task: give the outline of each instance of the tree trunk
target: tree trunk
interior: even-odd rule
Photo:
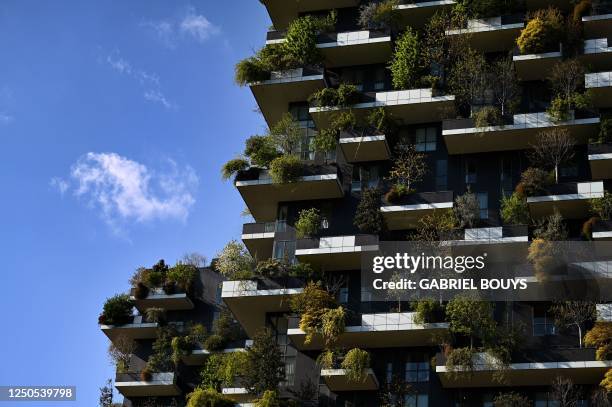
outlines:
[[[555,180],[557,184],[559,183],[558,166],[559,165],[555,165]]]
[[[578,324],[579,343],[579,347],[582,348],[582,333],[581,333],[582,331],[581,326]]]

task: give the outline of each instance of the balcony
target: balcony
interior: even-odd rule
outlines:
[[[591,14],[592,15],[582,17],[582,21],[586,38],[600,38],[612,36],[612,7],[601,7],[594,6],[596,7]]]
[[[366,377],[362,382],[350,380],[346,375],[346,371],[343,369],[321,369],[321,376],[330,390],[334,392],[351,391],[369,391],[376,390],[380,387],[378,381],[372,369],[368,368],[366,372]]]
[[[303,291],[302,282],[296,279],[287,278],[282,281],[278,282],[267,279],[260,279],[256,281],[245,280],[243,281],[223,281],[221,297],[245,330],[249,337],[252,337],[260,327],[265,325],[265,319],[266,313],[289,311],[289,301],[291,296],[299,294]]]
[[[176,374],[173,372],[151,373],[151,380],[147,381],[142,380],[140,372],[132,372],[130,373],[117,373],[115,379],[115,386],[120,393],[125,397],[146,397],[169,396],[176,396],[182,394],[180,389],[176,383]]]
[[[590,166],[592,179],[599,180],[612,178],[612,144],[608,143],[603,143],[599,144],[590,144],[588,147],[588,158]]]
[[[599,322],[612,322],[612,304],[608,303],[604,304],[596,304],[596,310],[597,316],[596,320]]]
[[[527,197],[527,203],[532,217],[537,218],[541,218],[553,214],[557,209],[565,219],[578,219],[588,217],[590,210],[590,199],[603,197],[604,193],[604,188],[602,180],[597,182],[586,182],[557,184],[549,187],[546,195]]]
[[[327,86],[323,67],[308,67],[306,68],[300,68],[279,72],[272,72],[270,79],[263,81],[249,84],[250,88],[267,123],[272,126],[280,120],[283,114],[287,112],[289,104],[293,102],[301,102],[306,100],[313,93]]]
[[[272,257],[274,241],[274,239],[277,233],[287,232],[288,227],[284,221],[275,221],[273,222],[249,223],[243,225],[243,228],[241,238],[244,244],[247,248],[252,256],[261,259],[266,259]]]
[[[612,74],[611,70],[606,72],[602,72],[585,74],[585,86],[587,90],[589,90],[594,106],[602,108],[607,108],[612,107]]]
[[[448,30],[444,33],[448,36],[455,36],[468,35],[468,43],[473,48],[485,52],[494,52],[501,51],[513,48],[516,40],[524,26],[525,17],[522,15],[511,15],[494,17],[483,19],[476,19],[468,20],[466,27]]]
[[[557,8],[561,10],[568,10],[571,4],[571,3],[566,0],[526,0],[526,6],[528,10],[532,10],[545,9],[551,6]]]
[[[414,193],[407,196],[399,205],[385,205],[380,208],[384,217],[389,230],[401,230],[414,228],[418,226],[418,220],[425,215],[433,213],[436,210],[445,210],[453,208],[453,191],[442,191],[440,192],[432,192]]]
[[[378,244],[378,236],[374,235],[358,235],[354,236],[340,236],[302,239],[297,240],[295,255],[298,260],[321,268],[321,270],[329,271],[344,270],[353,270],[361,268],[361,253],[369,251],[377,251],[379,247]]]
[[[592,231],[592,238],[595,240],[612,240],[612,221],[608,220],[608,221],[599,220],[594,224]]]
[[[235,184],[252,215],[259,222],[267,222],[276,220],[278,202],[326,199],[341,198],[344,194],[341,181],[341,174],[338,168],[330,165],[326,166],[304,165],[303,175],[296,182],[281,184],[274,184],[267,170],[255,168],[239,173],[236,179]]]
[[[537,140],[538,133],[545,129],[555,127],[567,128],[577,144],[586,144],[589,138],[599,132],[600,118],[589,112],[576,112],[570,120],[563,122],[553,122],[546,112],[517,114],[505,124],[485,127],[475,127],[473,119],[444,120],[442,132],[449,154],[463,154],[494,151],[521,150],[530,148]]]
[[[513,56],[513,61],[518,79],[524,81],[545,80],[549,74],[552,67],[563,60],[561,46],[556,50],[551,50],[547,52],[535,54],[521,54],[516,47]]]
[[[119,325],[107,325],[103,324],[99,326],[102,331],[111,341],[118,336],[122,335],[132,339],[153,339],[157,337],[157,331],[159,327],[159,323],[147,322],[145,321],[143,315],[135,315],[130,323]]]
[[[360,315],[361,321],[359,325],[347,325],[344,333],[339,336],[337,345],[341,347],[377,348],[394,347],[427,346],[435,345],[435,335],[448,329],[448,323],[433,323],[417,324],[413,322],[415,313],[411,312],[389,313],[365,314]],[[289,327],[287,334],[298,350],[319,350],[324,348],[323,339],[316,334],[310,343],[304,344],[305,334],[299,327],[299,317],[289,319]]]
[[[501,369],[501,364],[493,357],[484,353],[477,353],[474,357],[474,372],[457,370],[449,372],[444,364],[444,356],[437,355],[438,363],[435,370],[444,388],[471,388],[484,387],[549,385],[555,377],[561,376],[571,379],[574,384],[598,384],[607,370],[612,367],[612,361],[596,361],[594,349],[583,348],[581,349],[549,349],[541,350],[532,358],[528,357],[518,363],[512,363],[504,368],[505,383],[501,384],[494,380],[494,373]]]
[[[427,123],[441,120],[444,109],[453,106],[455,97],[451,95],[434,95],[431,88],[416,89],[396,91],[368,92],[361,94],[360,102],[349,107],[333,106],[311,107],[309,111],[318,128],[324,128],[329,127],[334,116],[339,111],[352,110],[360,124],[365,124],[367,115],[374,109],[385,107],[388,113],[398,122],[405,125],[410,124]]]
[[[320,49],[325,61],[325,66],[329,68],[344,66],[350,66],[381,63],[386,63],[392,55],[393,47],[389,30],[362,30],[360,31],[355,31],[332,33],[323,33],[318,36],[316,48]],[[266,44],[273,44],[285,42],[284,32],[274,31],[268,32]]]
[[[351,132],[344,131],[340,132],[339,145],[347,162],[361,162],[385,160],[389,159],[390,155],[390,150],[386,136],[381,134],[373,135],[359,134],[355,131]]]
[[[398,11],[401,18],[402,24],[416,28],[423,28],[433,15],[440,10],[453,6],[456,2],[453,0],[438,0],[428,1],[418,0],[414,1],[406,0],[401,0],[395,8]]]
[[[582,62],[593,71],[600,71],[612,69],[612,47],[610,47],[608,38],[599,38],[597,39],[589,39],[584,41],[584,45],[583,54],[579,55]]]
[[[238,341],[235,343],[230,343],[226,348],[219,351],[211,352],[207,350],[200,347],[193,349],[189,355],[183,357],[183,361],[186,365],[191,366],[200,366],[204,365],[209,356],[214,353],[225,353],[244,352],[248,347],[252,346],[253,340],[246,340],[244,341]]]
[[[194,305],[187,293],[182,293],[166,294],[162,288],[156,288],[150,289],[147,298],[139,299],[134,296],[135,290],[133,287],[130,292],[130,297],[134,302],[136,309],[143,314],[148,308],[162,308],[166,310],[186,310],[193,309]]]
[[[323,10],[329,10],[339,8],[354,7],[359,5],[359,0],[261,0],[266,8],[274,26],[278,29],[283,29],[287,28],[290,22],[298,17],[301,13]]]
[[[459,236],[452,236],[450,240],[441,242],[442,244],[448,243],[454,255],[471,254],[476,247],[480,250],[494,255],[496,259],[505,258],[511,259],[521,255],[525,256],[529,238],[527,225],[506,225],[498,227],[470,228],[460,231],[454,232],[453,235],[460,234]]]
[[[256,397],[248,392],[247,388],[241,387],[224,387],[221,389],[223,395],[233,400],[238,403],[247,403],[253,401]]]

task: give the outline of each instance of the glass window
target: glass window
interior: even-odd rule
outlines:
[[[471,160],[466,160],[465,165],[465,183],[468,184],[472,184],[477,182],[477,174],[476,165],[475,161]]]
[[[283,260],[287,261],[292,264],[296,262],[295,255],[295,251],[296,241],[276,241],[274,244],[274,251],[273,249],[275,259]]]
[[[391,362],[387,362],[386,367],[386,373],[385,375],[386,379],[386,383],[389,384],[392,382],[393,372],[393,363]]]
[[[434,127],[430,127],[426,128],[418,128],[416,131],[416,138],[415,147],[416,151],[423,152],[436,151],[437,129]]]
[[[374,77],[374,90],[379,91],[384,90],[385,84],[385,69],[383,68],[378,68],[375,70]]]
[[[349,292],[348,287],[341,287],[338,292],[338,301],[340,304],[344,304],[348,303],[348,298]]]
[[[425,362],[407,362],[405,368],[405,382],[425,382],[429,381],[429,363]]]
[[[447,160],[436,160],[436,190],[439,191],[448,190],[448,167]]]
[[[411,394],[409,395],[405,395],[404,398],[405,402],[405,406],[410,407],[427,407],[428,405],[428,394]]]
[[[512,165],[512,160],[506,158],[502,158],[500,163],[501,171],[501,175],[500,177],[502,193],[506,196],[512,194],[513,190]]]
[[[476,194],[479,206],[479,215],[480,219],[486,219],[489,217],[488,210],[488,193],[486,192],[481,192]]]
[[[533,336],[539,336],[556,335],[556,328],[554,324],[554,319],[546,309],[538,308],[537,307],[533,309]]]
[[[370,165],[365,165],[359,166],[355,165],[357,166],[353,166],[353,176],[351,188],[352,191],[360,191],[365,188],[375,188],[378,186],[380,178],[379,177],[379,170],[378,166]]]

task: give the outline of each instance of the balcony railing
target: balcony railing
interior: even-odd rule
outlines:
[[[242,235],[251,235],[271,233],[281,232],[285,232],[287,229],[287,222],[278,220],[273,222],[265,222],[251,223],[243,224]]]
[[[390,36],[390,31],[387,29],[372,29],[368,30],[359,30],[343,32],[321,33],[317,36],[317,46],[321,48],[334,44],[338,46],[344,46],[358,44],[375,39],[385,38]],[[287,32],[283,31],[272,30],[267,32],[266,39],[267,43],[283,42],[286,38]]]
[[[321,237],[298,239],[296,243],[296,250],[323,249],[330,248],[328,249],[337,248],[350,247],[377,246],[379,241],[378,236],[374,235],[363,235],[345,236]]]

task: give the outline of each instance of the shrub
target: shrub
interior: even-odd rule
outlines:
[[[385,195],[385,200],[389,203],[397,203],[405,196],[409,194],[413,191],[406,186],[402,184],[393,184],[390,189]]]
[[[338,106],[338,91],[334,88],[324,88],[314,92],[308,98],[308,102],[316,106],[322,107],[329,106]]]
[[[317,364],[323,369],[332,369],[336,367],[337,357],[336,353],[332,350],[326,349],[317,357]]]
[[[182,336],[177,336],[172,338],[171,342],[172,354],[172,360],[176,367],[181,361],[183,357],[185,357],[189,355],[193,347],[191,342],[190,342],[188,337]]]
[[[495,407],[531,407],[532,404],[528,397],[518,393],[514,392],[507,393],[500,393],[494,398],[493,405]]]
[[[370,356],[368,352],[354,347],[353,349],[349,350],[341,364],[342,369],[344,369],[348,380],[356,382],[363,382],[367,377],[367,370],[370,365]]]
[[[192,290],[194,281],[196,278],[198,271],[196,267],[192,265],[177,263],[174,267],[170,268],[167,275],[167,280],[175,283],[178,288],[186,292],[190,292]]]
[[[303,165],[297,156],[291,155],[284,155],[274,159],[270,164],[269,172],[273,183],[289,183],[297,181],[302,174]]]
[[[322,28],[321,20],[313,16],[304,16],[294,20],[289,26],[287,32],[286,39],[284,43],[284,49],[290,58],[296,61],[301,65],[313,64],[322,60],[322,55],[316,45],[318,31]]]
[[[475,351],[469,347],[464,347],[460,348],[456,348],[451,350],[447,356],[445,365],[448,371],[453,372],[461,371],[472,372],[474,371],[474,362],[473,358]]]
[[[132,316],[133,303],[127,294],[119,294],[107,299],[104,304],[102,314],[104,318],[104,323],[110,325],[119,325],[127,323],[131,320]]]
[[[612,392],[612,369],[608,369],[604,377],[600,383],[600,387],[601,387],[607,391],[608,393]]]
[[[150,322],[162,324],[165,323],[166,319],[166,310],[162,308],[156,307],[152,307],[147,309],[145,313],[147,321]]]
[[[480,217],[480,207],[475,194],[474,194],[469,190],[464,194],[455,198],[455,204],[453,209],[456,217],[459,223],[460,227],[472,227]]]
[[[533,234],[535,238],[543,239],[547,241],[563,241],[567,239],[568,233],[564,224],[562,215],[557,211],[555,209],[555,212],[547,217],[538,221],[535,226]]]
[[[597,138],[590,140],[590,142],[599,143],[612,143],[612,119],[608,118],[602,118],[600,124],[600,130]]]
[[[587,332],[584,338],[584,345],[591,347],[596,347],[596,359],[602,361],[612,359],[612,322],[596,322],[592,329]]]
[[[491,106],[485,106],[473,114],[473,119],[476,127],[484,127],[501,125],[502,123],[501,111],[497,107]]]
[[[212,330],[213,334],[220,335],[225,341],[229,342],[238,338],[239,330],[239,326],[235,320],[230,312],[223,310],[218,318],[214,320]]]
[[[249,165],[248,161],[242,158],[236,158],[230,160],[224,164],[221,171],[222,173],[222,179],[226,180],[231,178],[239,172],[248,169]]]
[[[612,193],[605,191],[603,198],[592,199],[590,200],[591,212],[593,213],[603,220],[610,220],[612,217]]]
[[[450,325],[450,331],[455,334],[466,335],[470,340],[470,348],[473,348],[474,339],[479,339],[484,342],[488,341],[493,336],[496,326],[493,317],[493,305],[489,302],[476,300],[465,296],[455,296],[446,306],[446,315]]]
[[[344,308],[340,306],[340,307],[329,309],[322,315],[321,326],[321,333],[326,344],[329,346],[333,345],[337,340],[340,335],[345,331],[345,322],[346,314]]]
[[[508,197],[503,196],[501,200],[501,205],[500,212],[502,219],[505,224],[528,224],[530,219],[528,206],[525,198],[515,192]]]
[[[215,267],[217,271],[227,278],[233,280],[243,280],[252,277],[252,271],[254,264],[254,260],[242,243],[234,240],[229,242],[217,256]]]
[[[146,274],[145,280],[145,284],[146,284],[150,287],[160,287],[163,283],[165,279],[165,275],[160,271],[152,270],[150,272]]]
[[[315,136],[313,142],[313,146],[316,152],[324,152],[324,153],[328,152],[335,151],[337,142],[338,132],[333,128],[319,130]]]
[[[252,136],[246,140],[245,156],[249,157],[252,163],[257,166],[264,167],[268,167],[272,160],[279,156],[279,154],[271,140],[270,137],[264,136]]]
[[[166,294],[170,295],[175,293],[176,291],[176,287],[177,287],[175,282],[167,280],[163,284],[163,290],[165,293]]]
[[[549,241],[535,237],[529,246],[528,251],[527,260],[532,264],[537,281],[542,282],[547,281],[548,279],[549,272],[555,263],[555,260],[553,256],[553,250],[552,245]]]
[[[209,351],[217,351],[222,349],[225,347],[226,341],[221,335],[215,334],[211,334],[213,335],[208,336],[204,342],[203,345],[204,349],[208,350]]]
[[[146,367],[152,372],[168,372],[173,370],[174,366],[172,359],[173,354],[172,341],[176,335],[176,331],[169,327],[163,327],[158,331],[158,335],[152,345],[152,353],[149,357]]]
[[[380,191],[377,189],[366,189],[361,192],[361,197],[357,207],[353,223],[361,232],[372,234],[380,234],[386,229],[384,219],[380,207],[381,202],[380,195]]]
[[[392,130],[393,124],[391,120],[390,115],[384,107],[379,107],[379,108],[371,110],[367,117],[367,121],[369,125],[375,129],[378,133],[384,134]]]
[[[331,127],[339,131],[344,130],[349,130],[353,128],[357,125],[356,118],[352,110],[341,112],[333,115],[331,122]]]
[[[270,278],[279,277],[283,275],[285,270],[285,266],[283,262],[277,259],[273,258],[269,258],[258,262],[255,271],[256,274],[261,276]]]
[[[562,38],[564,23],[561,13],[555,8],[549,7],[548,9],[535,11],[532,15],[530,19],[517,40],[517,44],[521,53],[525,54],[540,53],[556,49]]]
[[[338,99],[338,106],[349,106],[358,102],[359,91],[356,86],[351,84],[341,83],[337,89]]]
[[[187,407],[234,407],[235,403],[233,400],[219,393],[215,390],[210,388],[202,389],[204,388],[196,388],[195,390],[187,395]]]
[[[324,315],[330,309],[336,307],[336,301],[328,292],[321,288],[321,284],[312,283],[308,283],[302,293],[291,298],[291,311],[301,314],[299,327],[305,332],[305,344],[310,343],[315,333],[320,333],[322,329]]]
[[[278,392],[273,390],[266,390],[261,397],[255,403],[255,407],[279,407],[281,406],[278,395]]]
[[[268,79],[270,74],[270,70],[262,60],[256,56],[244,59],[238,62],[235,66],[235,72],[234,81],[240,86],[244,86],[250,83],[262,81]]]
[[[321,278],[321,274],[319,270],[315,270],[310,264],[306,263],[295,263],[297,264],[290,265],[288,270],[288,274],[293,277],[299,278],[307,282],[319,281]]]
[[[539,168],[530,167],[521,174],[521,180],[515,191],[520,196],[534,196],[543,193],[550,184],[552,183],[551,174]]]
[[[441,318],[443,310],[439,302],[429,298],[425,298],[418,301],[414,304],[414,310],[415,312],[414,323],[420,324],[438,322]]]
[[[358,22],[363,29],[371,29],[390,28],[395,27],[398,23],[399,17],[397,9],[394,7],[400,2],[397,0],[385,0],[379,3],[373,2],[361,6],[359,10],[359,18]]]
[[[247,366],[243,375],[244,386],[251,392],[257,394],[261,394],[268,390],[276,390],[279,384],[284,378],[283,370],[284,364],[280,350],[271,332],[267,329],[261,329],[254,335],[252,346],[247,349],[245,361],[245,366]]]
[[[498,16],[511,11],[505,6],[511,2],[506,2],[499,0],[457,0],[458,7],[463,7],[471,18],[484,18]]]
[[[143,283],[142,282],[138,282],[134,290],[134,297],[137,299],[144,299],[148,296],[149,292],[149,288]]]
[[[395,49],[389,67],[391,74],[393,87],[399,90],[412,88],[418,76],[419,70],[419,40],[417,32],[408,27],[404,33],[400,36],[396,42]]]
[[[300,211],[298,218],[295,224],[296,235],[299,239],[303,238],[307,236],[312,236],[318,233],[321,223],[322,219],[319,210],[315,208],[305,209]]]

